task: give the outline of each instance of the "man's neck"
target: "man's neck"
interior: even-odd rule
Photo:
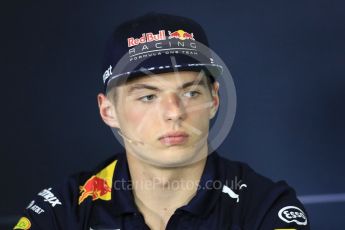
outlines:
[[[133,193],[135,202],[139,209],[143,214],[148,225],[150,225],[151,229],[164,229],[169,219],[176,209],[187,204],[196,194],[199,182],[206,163],[206,157],[192,164],[185,166],[170,168],[164,168],[151,165],[141,160],[136,156],[127,153],[127,157],[129,166],[133,188]],[[158,223],[161,227],[157,227]]]

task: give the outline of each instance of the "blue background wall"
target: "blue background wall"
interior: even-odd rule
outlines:
[[[98,114],[96,96],[101,89],[101,60],[105,41],[114,27],[123,21],[150,11],[156,11],[188,16],[202,24],[208,33],[211,45],[227,64],[234,78],[238,100],[237,115],[231,132],[219,151],[228,158],[247,162],[258,172],[275,180],[284,179],[297,190],[299,196],[322,194],[345,194],[344,144],[345,134],[345,2],[340,0],[323,0],[287,1],[280,0],[208,1],[50,1],[16,0],[1,3],[1,52],[0,103],[1,107],[0,158],[1,187],[0,192],[0,229],[9,228],[34,195],[43,188],[59,182],[70,174],[82,170],[90,169],[112,154],[121,150],[111,132],[102,122]],[[345,202],[306,204],[313,229],[344,229]]]

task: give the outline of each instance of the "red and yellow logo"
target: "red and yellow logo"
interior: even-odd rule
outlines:
[[[81,204],[86,198],[90,196],[90,198],[91,196],[93,201],[98,199],[107,200],[105,201],[111,200],[111,190],[113,182],[113,176],[117,160],[116,160],[110,164],[98,173],[87,180],[83,186],[80,186],[80,194],[78,203]]]
[[[175,32],[168,31],[169,37],[168,37],[169,39],[176,38],[182,40],[190,39],[191,40],[195,40],[194,37],[193,33],[189,33],[185,31],[180,29],[181,30],[173,31]]]
[[[21,217],[16,225],[13,229],[15,230],[16,229],[26,230],[30,229],[31,225],[31,223],[29,219],[25,217]]]

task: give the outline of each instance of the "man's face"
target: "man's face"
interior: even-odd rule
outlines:
[[[111,100],[115,102],[115,111],[118,121],[118,127],[126,138],[124,138],[125,146],[127,153],[132,154],[151,164],[165,167],[183,165],[193,162],[207,155],[207,139],[209,127],[209,121],[214,115],[219,103],[218,92],[218,84],[212,84],[208,85],[207,78],[203,73],[186,71],[184,72],[159,74],[148,76],[138,78],[121,85],[116,88],[116,100]],[[211,87],[214,93],[213,97],[210,88]]]

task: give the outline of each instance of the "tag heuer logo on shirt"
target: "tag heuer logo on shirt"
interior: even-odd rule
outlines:
[[[30,229],[31,225],[31,223],[29,219],[25,217],[21,217],[17,224],[16,225],[13,229],[17,229],[26,230]]]

